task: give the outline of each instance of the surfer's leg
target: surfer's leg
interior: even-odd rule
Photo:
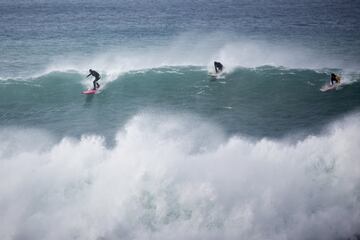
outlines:
[[[218,71],[216,62],[214,62],[214,64],[215,72],[218,73]]]
[[[94,80],[93,83],[93,90],[96,90],[96,80]]]
[[[99,85],[98,80],[101,78],[97,78],[96,80],[95,78],[95,82],[98,89],[100,87],[100,83]]]
[[[94,89],[101,87],[100,86],[100,84],[96,81],[100,80],[100,78],[96,78],[94,81]],[[96,83],[96,87],[95,85]]]

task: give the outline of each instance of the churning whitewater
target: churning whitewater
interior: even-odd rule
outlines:
[[[359,114],[354,114],[329,125],[323,134],[292,142],[265,138],[253,141],[240,135],[227,138],[219,127],[204,121],[194,125],[192,116],[178,115],[158,115],[143,113],[135,116],[117,133],[114,148],[107,147],[102,136],[85,135],[80,139],[66,137],[56,142],[49,132],[32,129],[1,129],[0,134],[2,145],[0,151],[1,169],[0,190],[2,194],[0,210],[2,214],[0,229],[2,239],[216,239],[220,238],[231,239],[325,239],[351,237],[360,227],[359,193],[360,181],[359,155],[360,127]]]

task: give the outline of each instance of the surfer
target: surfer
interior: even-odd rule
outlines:
[[[91,69],[89,69],[89,73],[90,71],[89,75],[86,76],[89,77],[91,75],[95,77],[95,80],[93,82],[94,87],[93,90],[95,90],[100,87],[100,84],[96,82],[101,78],[99,73]]]
[[[340,78],[341,80],[340,76],[335,75],[337,74],[331,73],[331,85],[333,85],[335,83],[340,83]]]
[[[223,69],[223,65],[219,62],[214,61],[215,72],[218,73],[222,71]]]

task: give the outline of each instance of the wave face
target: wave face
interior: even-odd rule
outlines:
[[[107,147],[102,136],[90,135],[77,139],[66,137],[57,142],[49,133],[33,129],[3,128],[0,132],[0,191],[2,196],[0,200],[0,239],[240,239],[342,239],[355,238],[360,228],[360,165],[359,158],[360,126],[359,113],[349,116],[329,126],[325,134],[309,137],[292,143],[267,139],[252,141],[240,135],[227,138],[220,128],[205,121],[194,122],[192,118],[180,115],[138,114],[127,122],[116,134],[116,142],[112,148]]]
[[[291,69],[266,66],[257,68],[237,68],[216,79],[212,78],[204,67],[169,67],[127,72],[113,79],[105,73],[100,81],[102,85],[102,92],[95,96],[84,96],[79,93],[92,85],[91,80],[84,80],[84,76],[76,72],[55,72],[33,79],[8,80],[0,82],[0,104],[1,110],[0,123],[6,126],[17,125],[43,128],[61,135],[81,136],[86,133],[95,133],[113,138],[117,128],[137,113],[146,111],[164,113],[190,113],[221,125],[229,135],[238,133],[258,137],[279,137],[298,132],[315,133],[321,131],[324,125],[343,115],[358,109],[360,105],[358,75],[343,75],[344,86],[339,90],[325,93],[318,91],[329,80],[329,70],[317,71],[306,69]]]

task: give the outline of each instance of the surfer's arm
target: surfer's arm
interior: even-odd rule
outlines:
[[[90,74],[85,77],[89,77],[91,74],[90,72]]]

